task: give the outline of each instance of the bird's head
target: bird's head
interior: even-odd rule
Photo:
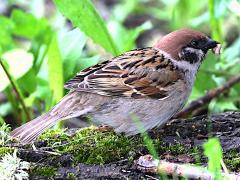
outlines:
[[[189,29],[181,29],[176,31],[175,31],[166,35],[159,40],[155,45],[154,47],[163,51],[170,55],[173,59],[180,61],[186,61],[190,63],[190,64],[197,63],[201,62],[208,51],[210,48],[214,54],[219,54],[221,46],[218,42],[211,39],[208,36],[201,32]]]

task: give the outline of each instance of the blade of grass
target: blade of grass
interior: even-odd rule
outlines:
[[[56,102],[60,101],[64,94],[63,86],[64,86],[63,66],[63,62],[62,60],[60,51],[58,46],[58,42],[56,36],[57,35],[53,35],[52,40],[49,46],[48,53],[48,75],[50,88],[53,94],[53,106]],[[55,128],[59,128],[63,127],[63,122],[61,122],[56,125],[57,127]]]
[[[154,146],[153,140],[149,137],[148,133],[146,132],[142,123],[138,117],[134,114],[131,114],[130,116],[136,125],[143,138],[144,144],[146,145],[149,152],[153,157],[155,159],[159,160],[159,156],[157,152],[155,147]],[[166,174],[162,173],[160,175],[163,180],[168,180],[168,176]]]
[[[54,34],[52,38],[51,42],[49,46],[48,53],[48,74],[49,84],[51,91],[53,94],[52,102],[52,106],[51,107],[56,104],[56,102],[60,101],[62,98],[64,93],[63,90],[64,79],[63,78],[63,63],[60,51],[58,45],[56,34]],[[60,122],[54,127],[58,128],[62,128],[63,126],[63,122]]]
[[[1,126],[5,123],[4,119],[0,116],[0,126]]]
[[[160,158],[159,157],[157,152],[154,146],[154,144],[152,140],[149,136],[147,132],[145,130],[142,123],[139,119],[135,114],[131,114],[131,117],[134,122],[139,130],[141,134],[141,135],[143,138],[144,143],[146,144],[147,148],[152,156],[156,159]]]
[[[78,27],[90,37],[94,41],[99,44],[114,55],[118,55],[120,53],[119,52],[116,45],[115,45],[113,40],[103,20],[98,13],[93,4],[90,0],[54,0],[54,2],[60,11],[63,15],[70,19],[74,26]]]
[[[17,98],[18,98],[21,105],[28,121],[30,121],[31,117],[30,119],[30,114],[29,114],[25,104],[24,101],[24,99],[21,93],[21,92],[18,87],[16,83],[13,78],[12,78],[5,65],[1,58],[0,59],[0,65],[1,65],[9,80],[17,96]]]
[[[215,179],[220,179],[221,175],[221,167],[222,153],[222,149],[219,140],[216,138],[210,138],[204,145],[204,153],[208,158],[208,168],[213,174],[214,172]]]
[[[55,102],[58,102],[63,96],[63,87],[64,83],[63,76],[63,64],[57,40],[56,35],[53,35],[53,37],[49,47],[48,54],[48,75],[50,88],[53,92],[53,94]]]

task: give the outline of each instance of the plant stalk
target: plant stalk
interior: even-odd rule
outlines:
[[[17,86],[14,81],[7,69],[4,64],[1,58],[0,60],[0,64],[2,67],[10,82],[17,96],[17,97],[19,100],[25,114],[28,121],[30,121],[31,120],[30,115],[27,110],[26,106],[22,97],[20,93],[17,88]]]

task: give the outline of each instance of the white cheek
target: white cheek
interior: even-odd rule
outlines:
[[[197,61],[197,63],[194,63],[192,64],[186,61],[180,61],[175,59],[171,57],[171,55],[159,49],[158,48],[159,53],[163,54],[167,59],[170,59],[173,63],[175,65],[180,69],[182,69],[185,74],[186,79],[189,84],[189,86],[192,86],[194,82],[196,74],[201,63],[201,60]],[[197,50],[198,51],[199,57],[204,57],[204,54],[202,50]],[[191,48],[190,51],[192,50],[196,50]]]
[[[186,61],[180,61],[173,58],[172,57],[172,56],[164,51],[163,51],[159,49],[158,48],[159,53],[164,55],[167,59],[170,59],[173,63],[174,64],[185,71],[196,72],[198,69],[201,63],[201,60],[200,60],[196,63],[194,63],[192,64]],[[199,54],[199,57],[204,57],[204,54],[202,50],[193,49],[194,48],[190,48],[187,50],[194,51],[196,54],[195,50],[197,51],[197,54]]]

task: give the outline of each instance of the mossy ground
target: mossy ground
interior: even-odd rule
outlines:
[[[53,129],[49,130],[39,137],[40,140],[47,142],[47,146],[57,152],[61,154],[65,154],[67,153],[72,155],[74,164],[80,163],[89,164],[104,164],[108,163],[115,162],[122,159],[128,159],[130,160],[135,159],[135,155],[144,149],[144,153],[149,153],[147,147],[144,143],[142,136],[127,137],[123,135],[116,134],[113,132],[104,132],[98,131],[97,127],[88,127],[76,131],[73,136],[66,133],[64,129],[59,129],[55,130]],[[163,156],[161,155],[168,153],[172,155],[172,156],[185,155],[191,156],[195,164],[202,164],[203,160],[206,161],[206,157],[204,157],[202,153],[202,149],[197,147],[188,147],[178,142],[171,144],[163,142],[161,139],[157,138],[153,140],[153,145],[161,159]],[[224,160],[230,169],[231,170],[235,170],[240,168],[240,163],[239,154],[237,151],[225,153]]]
[[[36,166],[31,169],[29,174],[31,175],[29,176],[38,176],[50,178],[54,177],[56,175],[56,171],[57,169],[53,167],[49,166],[43,166],[45,167],[41,166],[39,167],[37,166]]]
[[[56,152],[60,155],[51,157],[49,161],[54,161],[59,158],[65,156],[66,154],[70,156],[71,161],[68,166],[73,167],[79,163],[88,164],[102,164],[113,163],[127,158],[131,165],[133,160],[137,159],[140,155],[150,153],[143,137],[139,136],[129,137],[109,131],[105,132],[99,131],[99,129],[95,127],[89,127],[78,130],[73,133],[69,133],[66,129],[50,129],[40,136],[38,140],[43,144],[43,148]],[[206,165],[207,159],[203,155],[201,147],[187,146],[183,143],[177,142],[173,143],[169,143],[161,139],[162,135],[158,135],[151,138],[153,147],[158,154],[159,159],[164,159],[166,154],[171,156],[176,159],[172,159],[173,162],[179,162],[178,155],[186,155],[193,159],[191,163],[202,165]],[[46,164],[42,166],[32,166],[30,173],[31,176],[37,176],[50,178],[55,176],[58,170],[62,165],[61,163]],[[231,172],[240,170],[240,164],[239,153],[236,151],[232,151],[224,154],[224,161]],[[0,147],[0,157],[8,153],[12,153],[15,148],[7,147]],[[74,179],[74,174],[69,173],[69,179]],[[32,146],[26,146],[28,150]],[[184,161],[180,163],[188,163]],[[58,161],[62,163],[62,160]]]
[[[74,163],[97,164],[103,164],[113,162],[120,160],[124,158],[131,158],[132,154],[141,141],[140,138],[135,138],[127,137],[123,135],[117,135],[113,132],[104,132],[98,131],[97,127],[88,127],[90,128],[85,128],[78,130],[72,137],[63,130],[50,130],[45,133],[41,135],[39,139],[47,142],[47,146],[51,147],[55,151],[62,154],[70,153],[72,155]]]
[[[240,172],[240,153],[235,150],[233,150],[229,152],[224,154],[224,158],[223,158],[226,165],[229,169],[233,169],[236,172]]]
[[[0,147],[0,157],[1,157],[9,153],[10,154],[12,154],[14,152],[15,148],[9,147]]]

